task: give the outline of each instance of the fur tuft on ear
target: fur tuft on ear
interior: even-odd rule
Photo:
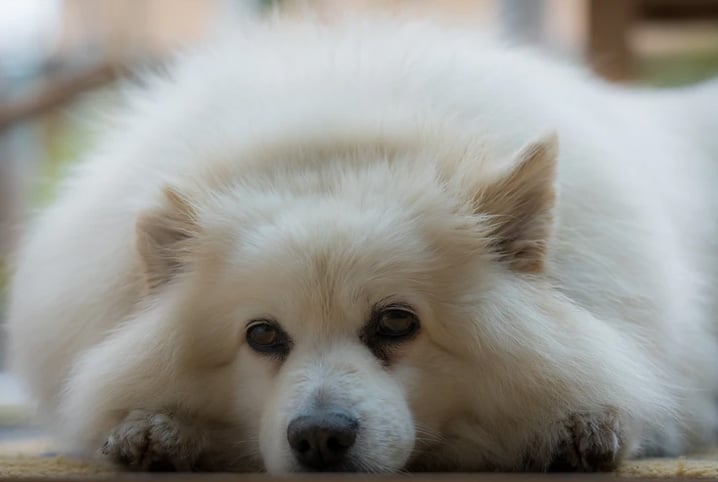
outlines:
[[[513,169],[497,181],[480,190],[476,195],[474,205],[477,212],[489,216],[493,224],[492,229],[493,246],[514,272],[537,273],[543,271],[546,246],[553,227],[553,212],[556,196],[555,186],[558,154],[558,136],[552,133],[522,149],[516,157]]]
[[[155,210],[142,214],[136,224],[136,246],[142,265],[148,289],[153,290],[170,280],[174,275],[182,270],[186,262],[189,243],[199,232],[195,211],[189,200],[175,189],[167,187],[163,191],[163,205]]]

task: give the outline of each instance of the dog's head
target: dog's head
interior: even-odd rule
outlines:
[[[556,154],[555,138],[547,138],[521,151],[511,168],[488,179],[472,174],[469,163],[443,166],[434,159],[418,160],[412,155],[364,153],[324,153],[322,161],[259,165],[199,190],[167,189],[162,207],[143,216],[138,223],[138,245],[149,294],[161,306],[173,303],[174,327],[182,332],[175,376],[193,377],[193,402],[185,391],[183,402],[196,412],[212,411],[207,418],[240,426],[244,445],[234,445],[255,454],[269,471],[336,470],[394,471],[406,468],[460,464],[461,424],[477,422],[470,405],[486,404],[484,428],[503,410],[515,410],[506,394],[515,388],[501,378],[501,368],[480,363],[496,363],[498,339],[512,337],[501,325],[520,301],[521,289],[504,294],[505,306],[490,300],[503,285],[524,286],[519,280],[541,272],[546,241],[550,233]]]

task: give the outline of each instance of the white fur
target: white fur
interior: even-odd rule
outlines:
[[[453,470],[545,468],[579,426],[612,427],[593,437],[606,437],[615,456],[682,452],[713,441],[718,427],[718,348],[716,340],[716,252],[718,86],[671,92],[644,92],[611,87],[532,52],[495,46],[471,33],[372,18],[323,27],[309,21],[252,25],[179,61],[167,79],[156,79],[148,91],[134,94],[131,109],[67,183],[57,202],[36,220],[21,249],[10,297],[9,328],[12,362],[57,431],[61,445],[92,453],[107,440],[125,439],[152,413],[169,414],[207,434],[180,448],[211,469],[297,471],[286,442],[286,423],[319,393],[356,411],[365,428],[357,445],[358,468],[367,470],[430,469]],[[542,274],[516,273],[490,255],[484,219],[469,209],[473,192],[501,177],[521,148],[555,130],[560,142],[555,219]],[[137,218],[161,205],[161,191],[168,184],[188,198],[198,214],[201,244],[189,270],[156,293],[146,294],[134,240]],[[357,337],[374,303],[389,297],[415,306],[423,328],[388,367],[378,362]],[[264,315],[276,318],[295,341],[287,361],[279,364],[253,353],[244,341],[245,322]]]

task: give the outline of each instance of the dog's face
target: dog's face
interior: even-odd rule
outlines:
[[[476,325],[476,307],[500,272],[511,272],[511,262],[537,262],[528,242],[512,260],[500,260],[499,249],[512,250],[512,245],[496,246],[495,225],[484,223],[474,207],[476,199],[461,199],[435,169],[413,170],[411,160],[394,159],[347,169],[346,161],[327,164],[321,172],[301,170],[280,174],[293,181],[284,186],[274,173],[263,179],[251,178],[199,202],[177,192],[167,192],[168,206],[139,221],[140,245],[150,288],[160,297],[168,285],[183,292],[181,328],[187,333],[182,363],[194,373],[213,372],[211,385],[202,389],[227,400],[226,413],[212,416],[236,422],[266,469],[273,473],[314,470],[396,471],[408,467],[421,468],[451,464],[454,423],[464,423],[476,388],[469,380],[478,379],[481,328]],[[526,241],[512,236],[507,242]]]

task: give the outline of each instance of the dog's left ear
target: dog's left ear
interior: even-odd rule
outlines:
[[[136,246],[142,266],[146,283],[149,290],[153,290],[166,283],[175,275],[183,270],[188,260],[191,242],[199,232],[196,213],[190,201],[183,195],[176,190],[168,187],[163,190],[162,204],[159,208],[141,215],[136,224]]]
[[[537,273],[543,270],[547,243],[552,230],[554,217],[553,212],[556,196],[555,186],[558,154],[558,137],[554,132],[520,150],[516,158],[512,170],[480,191],[475,198],[474,206],[478,213],[488,215],[492,229],[491,238],[494,248],[513,271],[528,273]]]

